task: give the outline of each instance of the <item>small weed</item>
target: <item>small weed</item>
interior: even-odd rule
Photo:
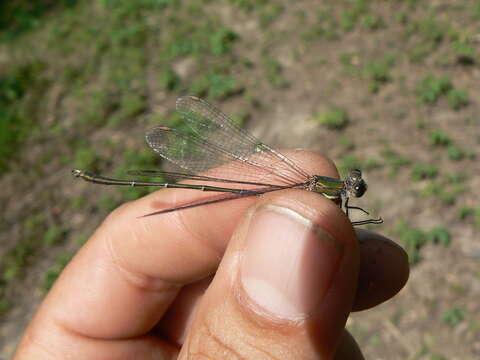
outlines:
[[[421,190],[419,194],[424,197],[434,197],[438,199],[446,205],[453,205],[457,199],[459,195],[465,191],[465,186],[461,183],[450,183],[447,178],[442,179],[442,180],[428,184],[426,187]]]
[[[344,177],[347,175],[350,170],[355,169],[360,169],[364,168],[364,161],[357,157],[353,155],[346,155],[339,161],[338,165],[338,169],[341,176]]]
[[[466,41],[458,40],[457,40],[452,43],[452,46],[456,54],[458,64],[468,65],[472,65],[476,62],[475,60],[476,56],[475,52],[475,48],[471,46],[471,44]]]
[[[238,38],[237,34],[231,30],[226,28],[219,28],[210,35],[210,51],[212,55],[218,56],[226,54],[230,51],[233,44]]]
[[[65,8],[74,7],[78,0],[61,0],[56,2],[47,1],[25,2],[19,1],[21,2],[0,2],[0,31],[2,34],[1,38],[4,40],[14,40],[19,36],[38,27],[42,24],[42,19],[45,15],[50,14],[57,8]]]
[[[447,360],[447,358],[445,356],[437,354],[433,354],[429,356],[428,360]]]
[[[269,56],[263,58],[262,64],[264,72],[267,79],[275,88],[282,89],[289,87],[289,82],[284,78],[281,64],[275,59]]]
[[[447,151],[448,158],[454,161],[458,161],[463,159],[467,155],[465,151],[464,151],[455,145],[453,144],[448,146]]]
[[[38,103],[42,98],[42,94],[45,84],[40,80],[41,74],[45,67],[43,63],[37,62],[33,62],[29,64],[11,67],[5,76],[0,76],[0,175],[8,169],[8,161],[14,157],[21,144],[36,128],[37,123],[36,118]]]
[[[79,209],[83,208],[86,204],[86,200],[85,198],[81,196],[78,196],[70,200],[69,205],[70,208],[75,209]]]
[[[211,72],[206,74],[202,75],[193,82],[190,87],[190,93],[199,97],[207,97],[211,99],[225,99],[244,90],[243,88],[234,77],[214,72]]]
[[[469,96],[467,92],[463,90],[453,89],[448,92],[447,97],[449,105],[455,110],[461,109],[463,107],[467,106],[469,103]]]
[[[329,129],[335,130],[339,130],[343,129],[347,126],[349,122],[349,118],[347,113],[345,109],[340,108],[336,108],[326,113],[318,113],[313,116],[313,119]]]
[[[436,227],[428,232],[426,235],[429,241],[433,243],[434,244],[439,244],[447,248],[450,244],[450,234],[448,230],[446,228],[442,227]]]
[[[387,165],[388,166],[389,166],[391,170],[390,171],[391,175],[395,175],[397,174],[399,169],[410,164],[410,160],[407,159],[399,155],[394,151],[390,149],[384,149],[381,154],[385,161]]]
[[[84,245],[87,241],[89,238],[89,236],[85,234],[81,234],[77,236],[76,236],[74,240],[75,243],[79,245]]]
[[[433,104],[437,101],[439,97],[448,93],[452,89],[452,85],[450,79],[446,77],[437,78],[429,75],[419,82],[417,86],[417,94],[421,102],[425,104]]]
[[[462,308],[458,307],[454,307],[447,311],[443,314],[442,319],[446,324],[452,327],[453,327],[459,324],[464,321],[465,317],[465,310]]]
[[[0,316],[1,316],[6,313],[10,310],[13,304],[5,298],[2,296],[1,291],[0,294]],[[0,287],[0,291],[3,290]]]
[[[146,111],[147,105],[147,100],[145,95],[139,92],[131,92],[127,91],[122,93],[121,99],[119,104],[119,108],[110,117],[108,121],[108,125],[115,126],[120,124],[125,121],[132,120],[136,116]]]
[[[450,243],[450,233],[445,227],[436,227],[429,231],[425,231],[411,226],[403,220],[395,227],[395,232],[399,237],[399,239],[402,243],[409,257],[409,261],[413,265],[417,264],[421,259],[421,250],[427,243],[431,243],[435,245],[439,244],[445,247],[448,247]]]
[[[374,61],[366,64],[363,70],[363,76],[369,80],[369,90],[373,93],[377,93],[381,86],[386,83],[390,81],[392,77],[391,78],[390,70],[393,64],[393,60],[390,58],[385,60]]]
[[[65,233],[66,235],[66,230],[63,226],[59,225],[51,225],[44,234],[43,239],[43,244],[46,246],[51,246],[57,244],[64,239]]]
[[[319,39],[324,39],[330,41],[339,39],[338,28],[338,23],[334,15],[330,9],[318,10],[316,23],[312,26],[308,28],[309,29],[302,34],[302,38],[307,41],[313,41]]]
[[[426,179],[430,179],[434,178],[438,175],[439,171],[438,168],[432,165],[428,164],[416,164],[412,170],[412,176],[413,180],[418,181]]]
[[[47,226],[45,216],[41,213],[34,214],[25,219],[23,222],[21,237],[17,243],[16,246],[9,250],[2,258],[2,263],[0,269],[0,282],[8,283],[22,276],[30,257],[40,248],[38,240],[41,236],[41,234],[46,232]]]
[[[44,275],[42,284],[41,289],[44,294],[49,291],[62,271],[63,271],[64,267],[69,263],[73,256],[73,254],[67,253],[68,254],[63,254],[57,257],[54,264],[50,267]]]
[[[409,55],[411,61],[417,63],[421,62],[435,50],[436,50],[441,43],[445,35],[445,26],[432,17],[428,17],[419,21],[414,21],[407,24],[407,36],[415,38],[415,43],[410,46],[413,50]]]
[[[100,195],[100,196],[96,203],[97,207],[101,211],[105,213],[109,213],[119,206],[121,202],[117,199],[111,195],[109,195],[104,193]],[[123,194],[123,190],[121,190],[122,192]]]
[[[474,214],[474,224],[478,227],[480,227],[480,206],[479,206],[477,207],[476,208]]]
[[[420,251],[423,246],[427,243],[427,237],[426,233],[422,230],[408,225],[405,221],[401,221],[396,227],[395,231],[403,245],[407,253],[409,258],[409,262],[413,265],[417,264],[421,260]]]
[[[169,67],[160,73],[160,84],[162,88],[168,91],[172,91],[177,89],[180,85],[180,78],[176,73],[174,70]]]
[[[97,170],[98,162],[99,164],[100,159],[96,150],[92,147],[85,144],[83,146],[79,146],[76,151],[73,163],[75,168],[80,169],[85,169],[93,171]]]
[[[375,31],[386,27],[386,25],[383,19],[380,15],[372,14],[367,14],[361,18],[361,22],[364,27],[371,31]]]
[[[460,220],[464,220],[468,218],[473,216],[475,213],[475,209],[471,207],[465,206],[458,209],[458,216]]]
[[[429,135],[429,139],[430,145],[435,146],[447,146],[451,144],[452,142],[451,138],[443,131],[438,129],[435,129],[431,131]]]
[[[265,29],[267,27],[273,22],[283,13],[284,9],[282,5],[274,3],[270,3],[262,7],[260,11],[260,23],[261,27]]]
[[[343,31],[348,32],[353,31],[357,24],[364,16],[368,16],[368,2],[364,0],[354,0],[348,8],[348,10],[344,11],[341,15],[340,22],[340,26]]]

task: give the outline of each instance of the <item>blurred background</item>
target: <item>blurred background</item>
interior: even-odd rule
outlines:
[[[71,168],[87,169],[109,176],[125,176],[128,169],[157,169],[161,161],[144,143],[145,130],[157,124],[179,127],[184,126],[174,111],[176,97],[187,93],[208,99],[265,142],[275,147],[309,148],[331,156],[342,174],[354,167],[363,168],[370,190],[356,203],[382,216],[386,223],[374,228],[400,243],[409,254],[412,268],[410,281],[396,298],[374,309],[351,315],[347,325],[359,342],[367,359],[480,359],[480,167],[479,163],[480,129],[480,1],[372,0],[277,1],[261,0],[172,0],[14,1],[0,1],[0,202],[3,208],[0,221],[0,359],[9,358],[33,312],[68,261],[110,211],[126,201],[145,195],[148,189],[100,187],[71,177]]]

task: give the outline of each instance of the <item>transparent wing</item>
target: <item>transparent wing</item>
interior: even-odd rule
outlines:
[[[186,134],[164,126],[159,126],[148,131],[146,136],[147,142],[151,148],[163,157],[192,174],[207,172],[209,176],[215,176],[215,170],[209,170],[227,163],[232,163],[228,168],[228,173],[221,171],[220,176],[229,179],[241,179],[245,181],[272,181],[284,183],[297,183],[306,181],[310,176],[290,160],[261,142],[250,134],[236,125],[222,112],[207,102],[195,97],[188,96],[177,99],[177,110],[187,122],[193,134]]]

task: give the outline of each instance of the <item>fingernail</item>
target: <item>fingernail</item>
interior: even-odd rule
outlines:
[[[270,205],[261,208],[254,214],[247,234],[246,245],[241,266],[241,284],[249,299],[260,308],[276,317],[293,320],[310,316],[318,308],[329,288],[332,280],[339,266],[343,251],[342,244],[325,231],[300,214],[288,208],[279,207]]]

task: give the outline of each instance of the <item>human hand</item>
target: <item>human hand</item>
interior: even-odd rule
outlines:
[[[137,218],[166,205],[209,196],[198,191],[165,189],[120,207],[109,216],[65,269],[33,318],[19,346],[15,359],[149,359],[198,358],[221,359],[243,358],[250,359],[315,359],[320,358],[361,359],[362,355],[354,340],[344,329],[349,312],[372,307],[395,295],[404,285],[408,277],[408,263],[406,253],[391,241],[367,231],[354,232],[348,219],[334,203],[321,196],[302,190],[288,190],[145,218]],[[336,176],[336,170],[328,160],[314,153],[292,152],[287,155],[301,163],[309,173]]]

